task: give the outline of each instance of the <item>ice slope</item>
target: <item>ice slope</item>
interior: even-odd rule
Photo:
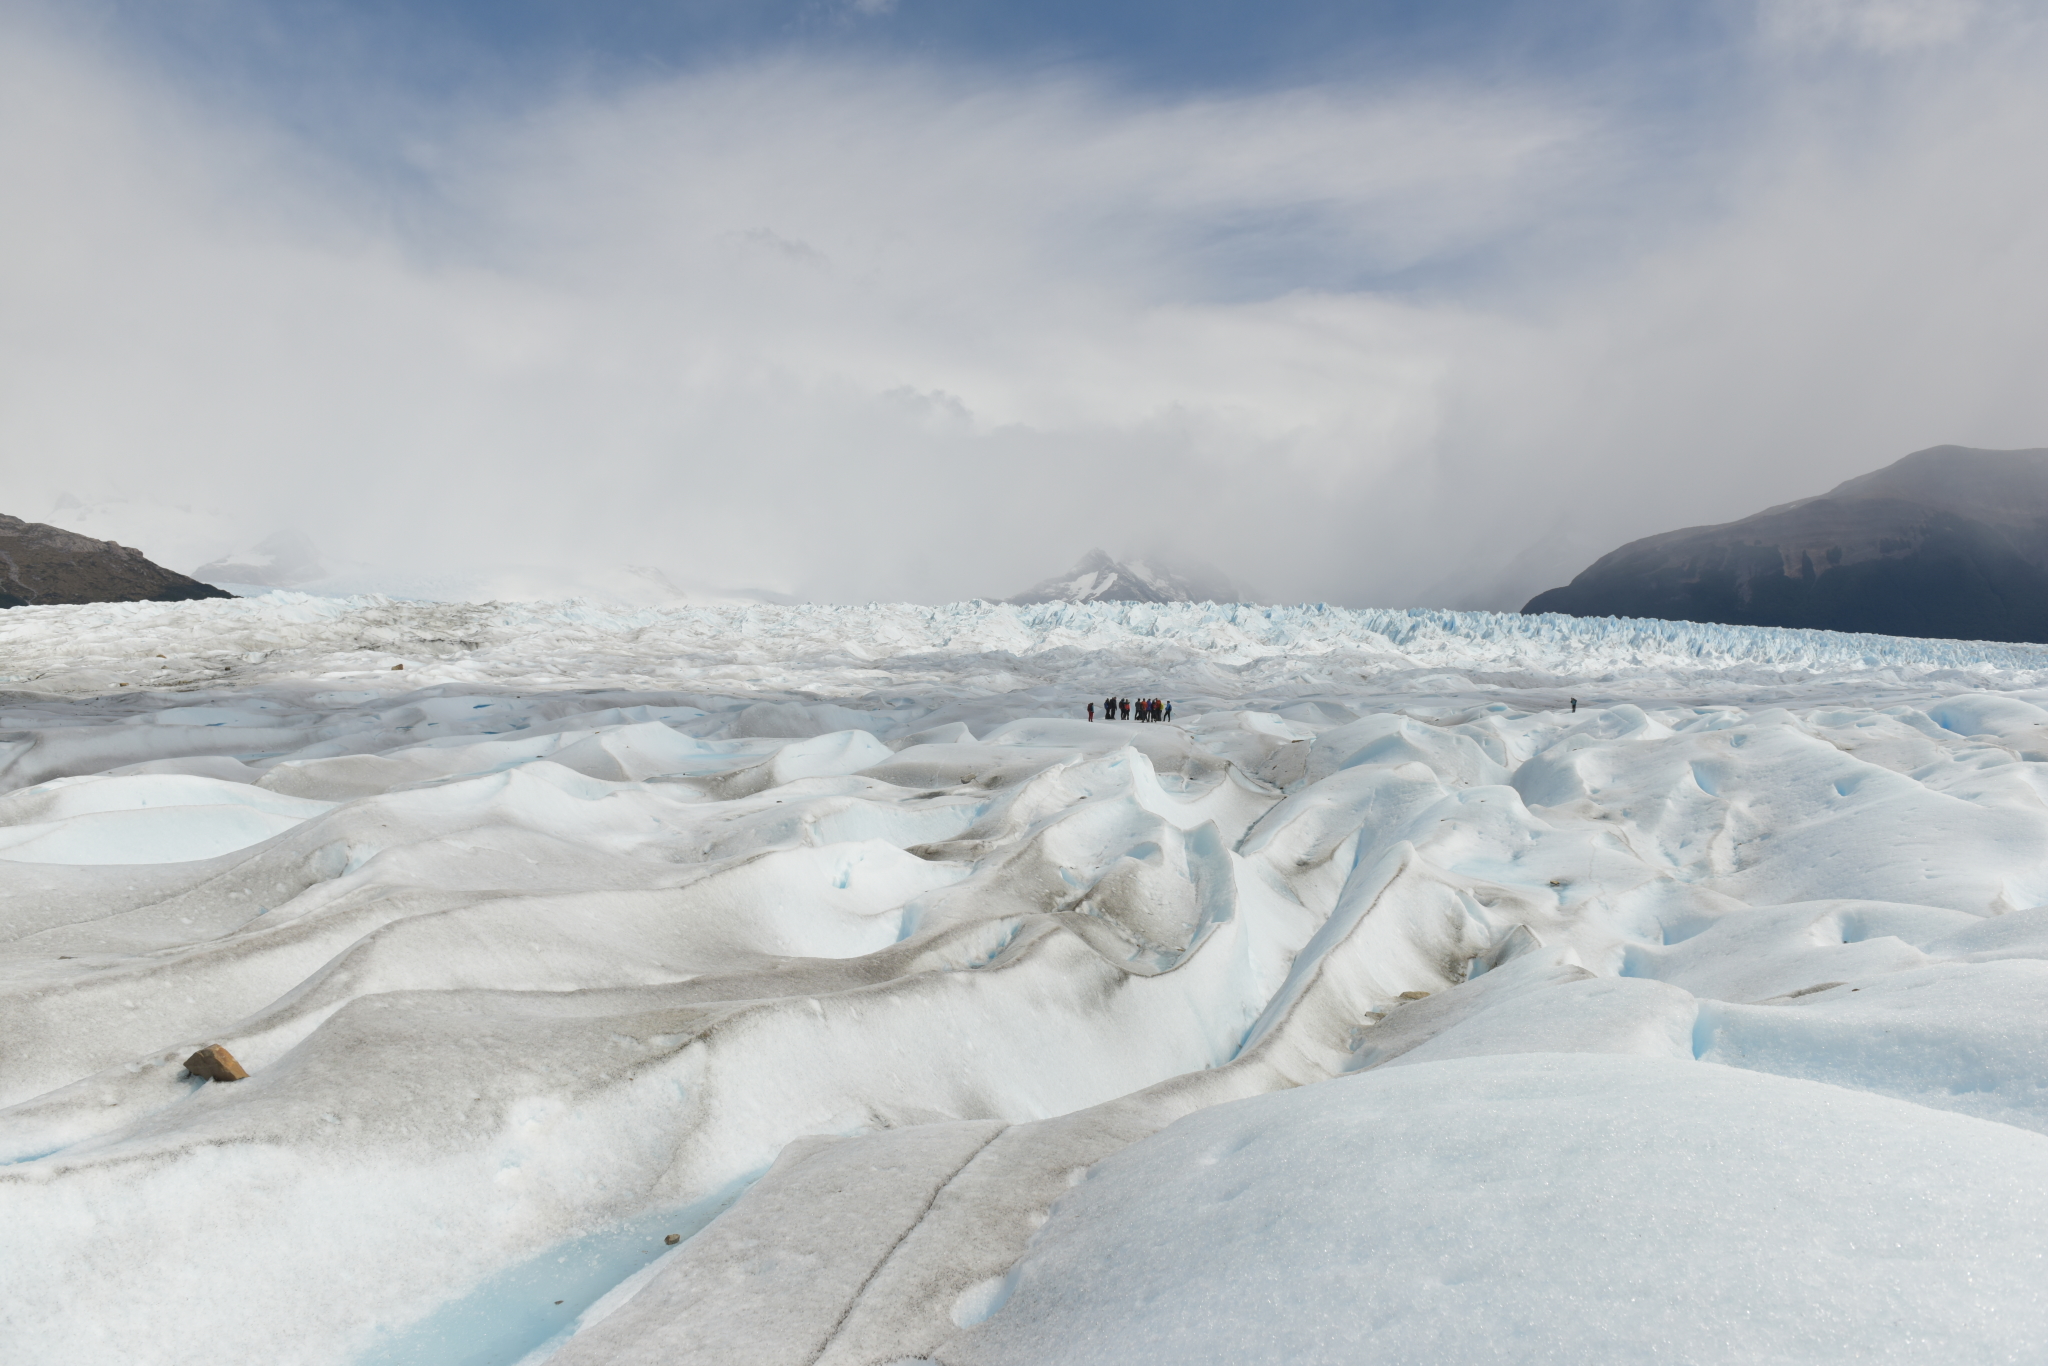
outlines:
[[[1209,1108],[1108,1159],[1059,1206],[1012,1274],[1002,1311],[958,1336],[941,1354],[946,1361],[1032,1365],[1053,1359],[1187,1366],[1194,1363],[1404,1361],[2022,1361],[2040,1350],[2041,1221],[2048,1217],[2048,1138],[1849,1091],[1729,1068],[1593,1053],[1480,1056],[1382,1071]]]
[[[1113,605],[609,610],[577,604],[439,605],[273,595],[252,600],[8,611],[0,624],[0,1037],[0,1359],[73,1363],[823,1363],[1071,1361],[2018,1360],[2043,1338],[2048,1092],[2048,652],[2042,648],[1483,614]],[[1174,697],[1176,725],[1088,724],[1081,706],[1111,692]],[[180,1068],[198,1045],[226,1045],[252,1076],[205,1084]]]

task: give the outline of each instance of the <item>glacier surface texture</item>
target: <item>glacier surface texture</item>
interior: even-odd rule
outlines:
[[[1131,603],[612,610],[581,604],[448,605],[276,594],[245,600],[15,608],[0,625],[0,1360],[68,1366],[590,1366],[1338,1362],[1885,1362],[2038,1360],[2048,1328],[2048,647],[1513,615]],[[1109,695],[1173,699],[1170,725],[1084,720]],[[207,1082],[183,1067],[202,1046],[227,1048],[249,1077]]]

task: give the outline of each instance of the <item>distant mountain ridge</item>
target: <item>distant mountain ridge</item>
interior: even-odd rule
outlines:
[[[1988,450],[1941,445],[1914,453],[1883,469],[1845,481],[1826,494],[1782,504],[1734,522],[1677,530],[1631,542],[1601,557],[1567,585],[1536,595],[1523,611],[1811,628],[1917,637],[2048,642],[2048,449]]]
[[[173,601],[234,596],[228,592],[164,568],[150,561],[138,550],[51,526],[0,514],[0,607],[121,601]]]
[[[1174,569],[1144,561],[1117,561],[1099,548],[1090,551],[1066,574],[1044,580],[1019,595],[1003,600],[1017,605],[1058,601],[1129,601],[1142,602],[1239,601],[1239,589],[1208,568]]]

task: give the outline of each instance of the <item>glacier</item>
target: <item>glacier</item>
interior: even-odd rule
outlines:
[[[1173,603],[661,607],[331,599],[279,591],[248,599],[16,608],[0,618],[0,1356],[25,1362],[473,1366],[812,1363],[2027,1360],[2048,1330],[2048,743],[2048,647],[1507,614]],[[1174,724],[1087,722],[1083,707],[1112,693],[1173,698]],[[182,1066],[203,1045],[228,1048],[250,1077],[207,1083]]]

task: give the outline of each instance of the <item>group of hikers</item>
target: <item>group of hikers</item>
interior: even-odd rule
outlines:
[[[1134,718],[1141,722],[1171,722],[1172,702],[1162,699],[1136,699],[1109,697],[1104,700],[1102,716],[1105,720],[1118,719],[1129,720]],[[1087,719],[1091,722],[1097,720],[1096,705],[1092,701],[1087,704]]]

